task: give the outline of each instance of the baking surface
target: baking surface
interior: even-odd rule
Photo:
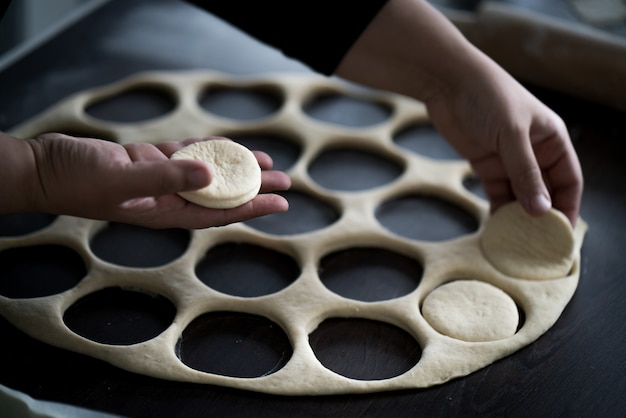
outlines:
[[[566,120],[582,160],[587,182],[582,214],[591,227],[583,248],[581,281],[577,292],[556,325],[535,343],[515,354],[467,377],[431,389],[366,395],[313,398],[283,398],[209,386],[173,383],[131,374],[95,360],[50,347],[29,338],[2,320],[3,346],[1,383],[39,398],[61,401],[130,416],[162,415],[251,414],[270,416],[293,413],[322,416],[375,414],[380,413],[413,414],[427,411],[433,415],[478,414],[536,415],[579,413],[615,414],[624,409],[622,376],[624,372],[624,306],[621,302],[626,290],[620,248],[624,248],[623,221],[625,188],[623,161],[625,146],[618,140],[624,133],[623,115],[542,91],[540,95],[560,112]],[[307,72],[305,68],[240,35],[208,16],[178,2],[162,1],[109,5],[71,30],[81,34],[82,48],[66,49],[73,32],[65,33],[1,74],[0,83],[7,88],[7,99],[0,105],[2,129],[8,129],[73,92],[112,81],[141,70],[206,68],[238,74],[249,74],[290,71]],[[222,38],[232,34],[235,45],[251,52],[233,58]],[[150,49],[150,42],[186,45],[185,48]],[[183,31],[175,30],[172,21],[181,19],[190,22]],[[3,217],[2,230],[20,227]],[[184,39],[206,39],[204,44],[191,44]],[[61,375],[69,383],[61,389],[58,384]],[[47,220],[28,218],[28,224]]]

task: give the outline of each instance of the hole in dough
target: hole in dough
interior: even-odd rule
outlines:
[[[52,224],[57,219],[56,215],[41,213],[19,213],[15,214],[0,214],[0,237],[14,237],[31,233],[42,229]]]
[[[545,280],[565,277],[571,270],[575,257],[575,242],[573,230],[567,218],[561,213],[553,209],[545,215],[540,217],[534,217],[527,214],[518,202],[513,202],[502,207],[492,215],[486,224],[481,237],[481,247],[484,255],[491,264],[497,269],[508,276],[533,280]]]
[[[406,295],[416,289],[421,280],[423,269],[418,261],[392,251],[379,248],[351,248],[329,254],[322,258],[319,264],[319,276],[324,285],[330,290],[342,296],[352,299],[369,302],[393,299]]]
[[[288,255],[272,250],[254,245],[237,243],[225,243],[217,246],[209,250],[196,267],[196,274],[199,279],[208,286],[223,293],[243,297],[257,297],[277,292],[288,286],[296,280],[300,274],[300,269],[297,263]]]
[[[461,157],[454,149],[438,132],[431,124],[425,123],[411,125],[399,131],[393,138],[395,144],[423,156],[439,160],[461,160]]]
[[[2,273],[0,281],[0,295],[10,298],[34,298],[55,295],[71,289],[81,281],[88,273],[84,262],[80,255],[72,249],[61,245],[35,245],[35,246],[11,248],[0,251],[0,266],[2,266]]]
[[[96,256],[108,262],[124,266],[135,267],[154,267],[164,265],[178,258],[184,254],[189,245],[190,239],[189,231],[181,229],[164,229],[158,230],[114,222],[108,224],[94,235],[90,242],[91,249]]]
[[[247,121],[264,118],[270,116],[278,110],[282,104],[283,99],[281,94],[275,89],[270,86],[266,87],[242,88],[238,87],[212,86],[203,91],[200,95],[198,100],[201,107],[208,112],[223,117],[238,120]]]
[[[377,102],[369,101],[334,93],[324,93],[316,96],[303,106],[303,110],[311,118],[328,123],[350,127],[362,127],[374,125],[381,123],[388,119],[391,114],[391,108],[385,104]]]
[[[111,287],[90,294],[78,300],[65,311],[63,319],[65,323],[73,332],[86,338],[103,344],[116,345],[129,345],[146,341],[157,336],[170,326],[176,314],[176,309],[173,303],[161,295],[151,294],[144,292],[124,289],[117,287]]]
[[[145,85],[133,88],[108,97],[101,98],[92,102],[86,107],[85,112],[89,115],[95,118],[107,121],[128,123],[146,121],[160,117],[172,112],[176,105],[176,101],[169,92],[158,85]]]
[[[388,323],[373,320],[354,318],[330,318],[321,323],[309,336],[309,342],[317,358],[326,368],[346,377],[361,380],[381,380],[401,375],[417,364],[420,360],[422,351],[420,346],[414,338],[404,330]]]
[[[488,197],[484,189],[481,181],[479,177],[475,175],[469,175],[464,178],[462,183],[464,188],[480,198],[487,200]]]
[[[380,204],[376,211],[376,218],[387,229],[401,236],[413,239],[435,242],[447,240],[463,236],[472,233],[478,229],[478,221],[466,211],[458,206],[442,199],[433,196],[409,195],[389,200]]]
[[[422,313],[427,322],[437,331],[452,338],[472,342],[479,342],[494,341],[512,336],[517,332],[520,321],[517,305],[510,296],[495,286],[480,281],[470,280],[457,280],[440,286],[429,293],[424,300],[422,306]]]
[[[262,217],[249,220],[244,223],[256,229],[270,234],[283,235],[300,234],[313,231],[324,228],[334,223],[340,216],[339,212],[329,204],[308,194],[299,192],[294,190],[276,193],[285,197],[289,202],[289,210],[285,212],[273,214]]]
[[[289,339],[280,326],[262,316],[232,312],[215,312],[202,315],[190,323],[183,332],[177,346],[177,353],[182,362],[193,369],[209,373],[240,378],[251,378],[269,375],[279,370],[287,364],[293,352]]]
[[[356,191],[369,189],[384,185],[393,181],[402,174],[404,167],[396,162],[377,154],[366,151],[349,148],[335,148],[326,150],[313,160],[308,169],[310,177],[320,185],[329,189],[342,191]]]
[[[301,146],[296,144],[294,140],[278,135],[258,133],[260,134],[233,135],[225,134],[225,136],[243,145],[249,149],[263,151],[270,155],[273,161],[273,165],[272,169],[276,170],[285,171],[289,170],[297,161],[301,153]]]

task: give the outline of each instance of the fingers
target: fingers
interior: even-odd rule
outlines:
[[[127,166],[125,170],[115,177],[117,183],[115,186],[119,192],[122,200],[151,196],[160,196],[177,193],[181,191],[192,190],[207,186],[211,180],[211,173],[209,167],[202,162],[189,160],[180,160],[176,161],[166,160],[164,161],[147,161],[137,162]]]
[[[480,179],[483,188],[489,200],[492,212],[494,212],[503,205],[511,201],[516,199],[512,189],[509,178],[501,159],[498,154],[491,154],[481,159],[471,161],[472,167]]]
[[[282,196],[275,194],[259,194],[253,200],[233,209],[217,210],[195,207],[196,212],[193,216],[189,216],[184,219],[188,219],[189,223],[186,227],[191,229],[204,228],[208,225],[217,226],[243,221],[257,217],[287,211],[289,207],[288,201]]]
[[[138,224],[154,228],[169,228],[173,227],[191,229],[202,229],[216,226],[220,226],[243,221],[257,217],[287,211],[289,207],[288,201],[282,196],[275,194],[260,194],[251,201],[238,207],[230,209],[209,209],[187,202],[180,209],[167,211],[155,210],[147,210],[140,208],[134,213],[126,213],[127,217],[126,222]]]
[[[261,189],[260,192],[264,193],[273,191],[277,191],[288,190],[291,186],[291,180],[289,176],[283,172],[279,171],[264,171],[261,173],[262,179]]]
[[[527,212],[535,216],[544,214],[551,208],[552,204],[551,198],[542,176],[542,172],[537,160],[529,138],[527,132],[520,130],[514,132],[507,138],[501,139],[500,153],[503,163],[509,178],[514,195]]]
[[[540,215],[550,208],[545,202],[533,202],[533,196],[544,193],[550,200],[554,208],[564,213],[574,226],[579,213],[583,184],[582,172],[576,154],[566,133],[557,129],[544,138],[535,139],[533,145],[529,139],[516,140],[512,138],[509,142],[521,142],[517,145],[511,144],[503,146],[500,154],[491,154],[481,159],[472,161],[472,166],[482,181],[484,189],[491,203],[491,210],[495,211],[501,206],[513,200],[518,200],[531,215]]]
[[[583,179],[582,170],[579,162],[570,140],[568,136],[561,136],[557,134],[549,139],[539,144],[536,148],[536,153],[540,166],[544,168],[544,177],[552,195],[553,206],[567,216],[572,224],[575,225],[579,212],[583,189]]]

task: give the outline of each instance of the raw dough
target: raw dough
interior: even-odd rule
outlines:
[[[561,213],[552,208],[546,215],[539,217],[534,217],[527,214],[518,202],[514,202],[501,207],[489,220],[482,235],[481,244],[485,256],[498,270],[510,276],[532,280],[542,280],[553,279],[566,276],[571,269],[575,258],[575,244],[574,233],[568,219]]]
[[[473,174],[467,161],[436,161],[401,148],[393,141],[394,134],[409,125],[429,122],[423,104],[398,95],[360,90],[332,79],[308,75],[275,74],[262,77],[239,78],[211,72],[157,72],[140,74],[110,85],[78,93],[12,131],[15,136],[26,137],[70,127],[75,131],[99,131],[122,144],[240,133],[276,133],[295,140],[302,148],[300,156],[288,172],[297,191],[331,202],[343,212],[336,222],[318,231],[274,237],[241,223],[195,231],[185,254],[162,267],[145,269],[124,267],[101,261],[88,248],[87,238],[103,223],[64,216],[40,231],[22,236],[0,238],[0,249],[58,243],[79,250],[89,269],[87,277],[72,290],[45,297],[12,299],[0,296],[0,314],[26,333],[44,342],[98,358],[130,371],[164,379],[211,384],[284,395],[311,395],[370,392],[427,387],[469,374],[534,342],[556,322],[577,288],[580,271],[580,250],[587,225],[579,219],[574,235],[562,217],[554,212],[544,219],[530,220],[513,205],[489,218],[488,202],[463,188],[463,181]],[[176,354],[176,346],[187,325],[205,313],[225,310],[260,315],[270,319],[286,333],[294,351],[286,366],[257,378],[238,378],[211,374],[186,366]],[[402,375],[380,380],[351,379],[328,370],[319,362],[309,343],[309,336],[323,319],[333,318],[370,318],[399,326],[415,337],[423,349],[420,361]],[[113,285],[165,296],[176,305],[176,319],[161,335],[137,345],[117,346],[97,343],[75,334],[63,323],[63,312],[79,298]],[[371,303],[341,297],[325,287],[317,274],[320,260],[328,252],[366,246],[383,248],[416,258],[425,270],[416,290],[399,298]],[[251,298],[228,296],[207,287],[192,273],[208,248],[233,241],[263,246],[292,256],[302,268],[299,278],[284,289],[269,295]],[[380,204],[408,193],[431,195],[452,202],[475,216],[482,227],[475,233],[443,242],[425,242],[398,237],[377,223],[375,213]],[[309,175],[307,168],[321,151],[339,146],[367,150],[400,162],[405,168],[403,175],[387,185],[355,193],[322,189]],[[84,109],[89,104],[139,86],[152,85],[175,93],[180,103],[170,115],[136,124],[117,124],[86,117]],[[212,84],[237,89],[260,88],[280,91],[284,103],[275,114],[251,123],[215,116],[200,107],[196,98]],[[315,95],[330,92],[386,105],[392,110],[389,119],[373,127],[355,129],[333,125],[308,118],[301,108]],[[428,305],[441,297],[446,305],[455,303],[448,297],[461,286],[473,295],[466,305],[471,307],[480,301],[501,305],[509,317],[503,327],[472,322],[473,334],[458,330],[460,318],[441,311],[436,321]],[[514,330],[514,304],[524,314],[522,327]],[[447,336],[436,330],[456,322],[458,326]],[[492,321],[496,310],[493,306],[485,311]],[[525,240],[531,238],[532,251],[525,251]],[[506,247],[514,251],[514,258],[503,255]],[[422,314],[421,305],[426,304],[427,320]]]
[[[518,327],[519,317],[516,304],[506,293],[492,285],[480,281],[470,280],[458,280],[443,285],[435,289],[425,298],[422,308],[422,314],[432,327],[441,333],[450,337],[466,341],[493,341],[514,335]]]
[[[253,153],[242,145],[232,141],[215,139],[206,141],[195,142],[172,154],[171,159],[191,159],[203,161],[210,166],[212,173],[212,179],[209,185],[199,190],[180,192],[179,195],[189,201],[208,208],[224,209],[237,207],[253,199],[260,190],[261,182],[261,171],[258,163]]]

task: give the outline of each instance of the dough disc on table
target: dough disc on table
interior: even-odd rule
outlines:
[[[422,314],[432,327],[440,333],[459,340],[474,342],[499,340],[514,335],[517,329],[519,321],[519,316],[516,304],[505,292],[492,285],[477,280],[460,280],[447,283],[433,290],[425,299],[422,306]]]
[[[224,209],[237,207],[251,200],[258,194],[261,184],[261,170],[253,153],[242,145],[232,141],[224,139],[225,140],[211,140],[196,142],[181,149],[172,155],[170,159],[191,159],[205,162],[211,167],[212,179],[209,185],[201,189],[178,193],[181,197],[193,203],[209,208]]]

